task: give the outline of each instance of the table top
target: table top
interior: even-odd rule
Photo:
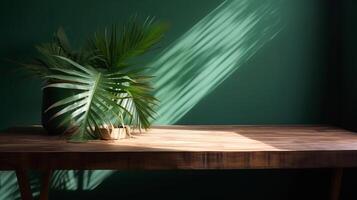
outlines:
[[[44,168],[67,169],[188,169],[231,169],[254,168],[303,168],[326,167],[357,167],[357,134],[337,127],[316,125],[306,126],[246,126],[224,125],[194,126],[156,126],[143,133],[134,133],[132,138],[113,141],[100,140],[83,143],[71,143],[66,141],[58,136],[48,136],[40,126],[35,126],[9,129],[0,133],[0,169],[21,168],[40,169]]]

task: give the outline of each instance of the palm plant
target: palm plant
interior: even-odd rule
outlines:
[[[149,18],[140,24],[135,18],[120,28],[114,26],[101,32],[95,33],[94,37],[82,48],[78,52],[72,49],[63,29],[59,29],[51,43],[40,45],[37,49],[40,55],[34,62],[22,65],[46,81],[43,88],[54,88],[60,90],[72,90],[72,94],[59,100],[46,108],[44,112],[54,111],[49,120],[60,119],[58,127],[66,126],[64,133],[70,133],[69,138],[74,141],[83,141],[89,139],[95,139],[100,137],[98,130],[103,127],[115,127],[129,125],[138,130],[149,128],[151,119],[155,117],[154,108],[157,104],[157,100],[152,93],[151,80],[152,76],[146,74],[147,67],[138,65],[133,62],[136,58],[152,49],[162,38],[167,26],[163,23],[158,23]]]

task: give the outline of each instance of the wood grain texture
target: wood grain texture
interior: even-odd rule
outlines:
[[[70,143],[56,136],[49,136],[39,127],[30,127],[9,129],[0,134],[0,169],[13,169],[17,167],[36,169],[111,169],[129,170],[134,169],[140,170],[153,169],[237,169],[290,168],[345,167],[357,167],[357,134],[343,129],[327,126],[214,126],[157,126],[142,134],[134,134],[133,138],[115,141],[92,141],[85,143]]]

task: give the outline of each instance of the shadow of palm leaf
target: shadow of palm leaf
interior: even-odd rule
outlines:
[[[53,188],[57,190],[91,190],[97,187],[101,182],[114,173],[114,171],[112,170],[83,170],[85,171],[79,170],[57,170],[59,171],[55,171],[52,177],[51,182],[51,188]]]
[[[181,118],[205,96],[212,91],[244,63],[257,53],[258,50],[277,35],[282,28],[279,12],[279,1],[239,0],[241,1],[227,0],[201,20],[180,38],[165,50],[152,64],[152,72],[156,77],[155,81],[156,95],[161,103],[158,109],[158,117],[155,122],[157,124],[173,124]]]

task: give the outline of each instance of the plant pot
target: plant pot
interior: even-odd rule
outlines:
[[[42,103],[41,121],[44,128],[48,134],[53,135],[57,135],[64,134],[64,133],[67,129],[67,128],[71,126],[71,120],[66,123],[62,125],[60,125],[61,121],[66,117],[68,116],[68,114],[64,114],[53,119],[51,119],[51,116],[58,112],[66,106],[60,106],[47,111],[46,113],[46,109],[48,108],[52,105],[58,101],[70,96],[76,94],[77,92],[73,90],[54,88],[44,88],[43,90]]]
[[[116,128],[112,127],[107,127],[99,128],[99,134],[102,140],[115,140],[129,138],[131,134],[130,133],[130,127],[128,126],[123,126],[125,127],[120,127]]]

